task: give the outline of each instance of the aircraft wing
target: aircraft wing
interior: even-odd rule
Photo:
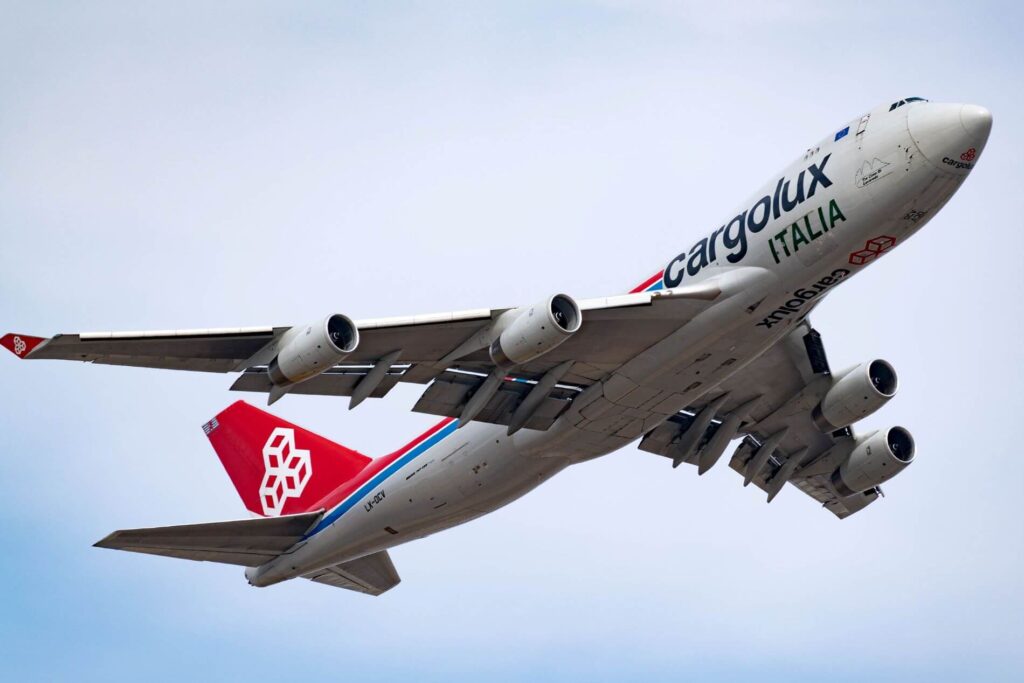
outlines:
[[[852,450],[855,440],[851,427],[824,433],[816,424],[812,413],[832,384],[832,375],[820,336],[805,319],[789,334],[748,365],[734,374],[698,405],[692,406],[649,433],[640,444],[641,449],[701,467],[701,474],[715,462],[702,461],[702,455],[713,442],[715,433],[729,417],[716,417],[709,424],[699,418],[705,409],[718,416],[745,412],[737,433],[746,435],[730,459],[730,467],[744,476],[745,484],[753,483],[767,493],[769,503],[788,482],[815,499],[839,518],[844,518],[866,507],[882,494],[878,487],[848,496],[841,496],[830,483],[830,476]],[[755,457],[764,445],[763,458]],[[694,427],[701,432],[687,434]]]
[[[475,409],[472,417],[465,415],[466,401],[482,386],[489,375],[500,373],[488,350],[497,318],[511,309],[482,309],[421,316],[355,321],[360,339],[355,350],[327,370],[287,389],[293,393],[352,397],[352,406],[368,397],[383,397],[399,382],[430,384],[414,410],[427,413],[508,424],[515,406],[547,375],[550,394],[530,416],[527,425],[532,428],[547,429],[577,391],[596,381],[667,336],[724,295],[713,279],[688,287],[579,301],[583,325],[561,345],[534,360],[518,364],[500,377],[490,399]],[[60,334],[49,339],[8,333],[0,343],[21,358],[75,360],[90,363],[213,372],[241,372],[232,390],[266,392],[276,401],[268,367],[296,329],[287,325],[245,328]]]

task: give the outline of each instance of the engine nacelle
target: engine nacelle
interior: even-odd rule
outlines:
[[[273,384],[282,387],[300,382],[322,373],[332,367],[355,349],[359,341],[358,329],[351,319],[344,315],[334,314],[317,323],[308,325],[303,328],[294,328],[291,336],[268,366],[268,373]]]
[[[846,427],[879,409],[895,395],[898,388],[898,379],[895,371],[889,363],[881,359],[863,363],[847,371],[838,378],[812,413],[816,425],[824,432],[829,432]]]
[[[848,457],[832,475],[832,484],[840,495],[847,496],[873,488],[890,479],[901,471],[914,460],[915,448],[913,439],[908,431],[901,427],[893,427],[886,430],[881,430],[860,439]]]
[[[550,351],[565,341],[581,327],[582,315],[578,304],[568,295],[556,294],[535,305],[518,309],[505,314],[515,317],[490,345],[490,357],[500,367],[509,367],[528,362]]]

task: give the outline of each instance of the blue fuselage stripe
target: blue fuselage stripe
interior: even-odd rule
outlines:
[[[326,514],[312,530],[306,534],[305,539],[311,537],[328,527],[354,506],[372,490],[380,485],[392,475],[414,459],[427,451],[452,433],[457,429],[459,421],[454,419],[453,421],[409,451],[376,475],[337,506]]]

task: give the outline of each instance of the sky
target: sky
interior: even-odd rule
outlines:
[[[524,498],[480,520],[391,551],[403,584],[378,599],[297,580],[267,589],[250,588],[240,568],[93,549],[91,544],[114,529],[236,519],[246,514],[199,426],[235,399],[229,376],[0,359],[0,532],[0,678],[15,680],[333,679],[679,681],[1020,680],[1024,675],[1024,542],[1018,504],[1024,471],[1016,430],[1022,405],[1022,172],[1021,9],[1017,3],[897,2],[780,2],[241,3],[0,3],[0,329],[28,333],[302,324],[336,311],[359,318],[526,304],[558,290],[583,298],[626,292],[724,219],[741,200],[824,135],[871,108],[907,96],[983,104],[994,112],[994,131],[976,169],[947,207],[915,238],[833,293],[813,314],[835,368],[885,357],[900,373],[900,394],[862,427],[907,426],[919,446],[915,464],[885,487],[887,498],[841,523],[791,486],[770,505],[726,466],[702,476],[632,447],[565,471]],[[410,411],[419,388],[402,387],[349,413],[344,399],[287,396],[273,413],[372,456],[389,452],[434,422]]]

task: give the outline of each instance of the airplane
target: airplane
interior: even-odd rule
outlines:
[[[910,431],[898,426],[858,435],[854,423],[884,406],[897,393],[898,377],[890,363],[876,358],[834,373],[808,314],[835,288],[900,245],[932,219],[968,177],[988,141],[993,116],[980,105],[937,103],[910,97],[880,106],[836,128],[727,215],[727,219],[625,293],[580,301],[560,292],[527,306],[355,321],[338,312],[308,325],[244,328],[62,334],[49,338],[7,333],[0,343],[20,358],[73,360],[101,364],[238,374],[231,390],[266,394],[270,405],[289,393],[348,397],[350,409],[405,382],[425,387],[413,410],[442,417],[440,422],[390,455],[372,459],[239,400],[202,426],[252,519],[116,531],[95,544],[99,547],[244,566],[248,583],[261,588],[297,577],[377,596],[400,583],[388,549],[487,514],[522,496],[562,470],[639,441],[639,449],[707,473],[737,440],[728,465],[773,500],[789,483],[841,519],[861,511],[883,495],[880,486],[914,462],[916,449]]]

